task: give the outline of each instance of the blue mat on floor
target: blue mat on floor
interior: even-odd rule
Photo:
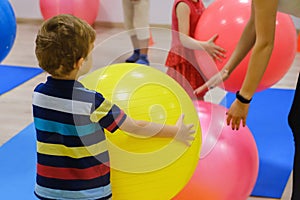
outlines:
[[[26,67],[15,66],[5,65],[0,64],[0,95],[1,95],[5,93],[23,83],[35,76],[43,72],[44,71],[38,68]]]
[[[294,94],[294,90],[274,89],[268,89],[263,91],[262,91],[255,94],[251,103],[247,121],[247,125],[254,137],[256,142],[259,154],[259,172],[256,184],[252,193],[253,196],[259,196],[277,198],[281,198],[283,192],[289,178],[293,166],[294,146],[292,133],[288,125],[288,115],[292,102]],[[228,93],[221,103],[224,107],[229,107],[235,98],[235,94],[231,93]]]
[[[36,152],[35,131],[32,123],[17,135],[7,142],[0,147],[0,199],[7,200],[32,200],[36,199],[33,193],[35,181],[36,159]]]
[[[287,123],[287,117],[294,94],[294,90],[289,90],[269,89],[262,92],[256,93],[253,100],[247,120],[247,124],[253,134],[257,144],[260,162],[258,178],[252,194],[254,196],[259,196],[277,198],[281,197],[289,177],[292,170],[293,157],[294,153],[293,138]],[[2,146],[0,148],[0,199],[9,199],[11,200],[28,199],[32,200],[36,199],[33,194],[35,180],[36,154],[35,133],[33,124],[31,124]],[[221,104],[228,107],[235,98],[234,94],[229,92]]]

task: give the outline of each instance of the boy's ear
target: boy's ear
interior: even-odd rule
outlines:
[[[83,65],[84,59],[85,58],[81,58],[76,62],[74,67],[77,69],[78,69]]]

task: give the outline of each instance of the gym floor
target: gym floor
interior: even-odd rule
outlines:
[[[1,135],[0,140],[0,147],[23,129],[29,124],[33,122],[31,108],[31,98],[33,88],[40,82],[44,81],[47,75],[42,73],[5,94],[0,97],[0,119],[1,123],[0,130]],[[97,24],[93,27],[97,30],[97,37],[95,51],[101,51],[101,57],[94,57],[94,63],[97,63],[97,66],[104,66],[111,63],[117,62],[124,57],[125,54],[131,51],[131,47],[130,42],[126,35],[122,26],[102,25]],[[17,33],[14,45],[9,54],[1,64],[24,66],[36,68],[38,66],[34,53],[34,42],[36,34],[40,24],[40,21],[29,21],[19,20],[17,26]],[[164,70],[163,64],[169,48],[169,44],[170,40],[163,30],[163,28],[158,28],[153,31],[154,39],[154,43],[149,53],[150,61],[154,67]],[[295,87],[300,67],[300,55],[298,52],[294,62],[288,73],[273,87],[275,88],[294,89]],[[214,95],[214,101],[218,103],[223,98],[226,93],[222,89],[216,88],[210,92]],[[290,178],[285,190],[281,199],[286,200],[290,199],[291,189],[291,178]],[[271,198],[249,197],[248,200],[266,200]],[[121,51],[116,53],[116,47],[120,47]],[[105,48],[105,52],[101,50]]]

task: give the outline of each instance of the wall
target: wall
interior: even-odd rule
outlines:
[[[96,21],[105,22],[109,22],[122,23],[123,21],[122,0],[100,0],[100,4],[98,16]],[[171,12],[172,8],[173,0],[150,0],[150,24],[171,24]],[[42,19],[42,16],[40,10],[39,4],[39,0],[9,0],[14,8],[15,14],[17,18],[30,19]],[[82,0],[87,1],[89,0]]]
[[[122,0],[100,0],[99,14],[96,20],[100,22],[105,22],[122,23],[123,21]],[[171,24],[171,12],[172,8],[173,0],[150,0],[150,24]],[[14,8],[15,13],[17,18],[34,19],[42,19],[42,16],[40,12],[39,4],[39,0],[9,0]],[[300,18],[292,17],[297,29],[300,29]],[[203,0],[204,4],[207,6],[215,0]],[[83,1],[89,1],[85,0]]]

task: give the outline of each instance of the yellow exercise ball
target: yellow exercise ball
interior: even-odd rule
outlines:
[[[182,190],[192,176],[198,162],[199,158],[201,143],[201,130],[197,113],[192,101],[182,87],[174,80],[162,72],[151,67],[137,64],[127,63],[120,63],[101,68],[85,76],[81,81],[87,88],[98,91],[106,98],[123,109],[125,113],[134,119],[139,120],[145,120],[158,123],[175,124],[180,115],[185,114],[184,123],[188,124],[193,123],[196,131],[195,139],[189,147],[181,143],[170,138],[138,138],[119,130],[112,134],[106,133],[110,159],[112,192],[114,200],[152,200],[156,199],[169,200]]]

